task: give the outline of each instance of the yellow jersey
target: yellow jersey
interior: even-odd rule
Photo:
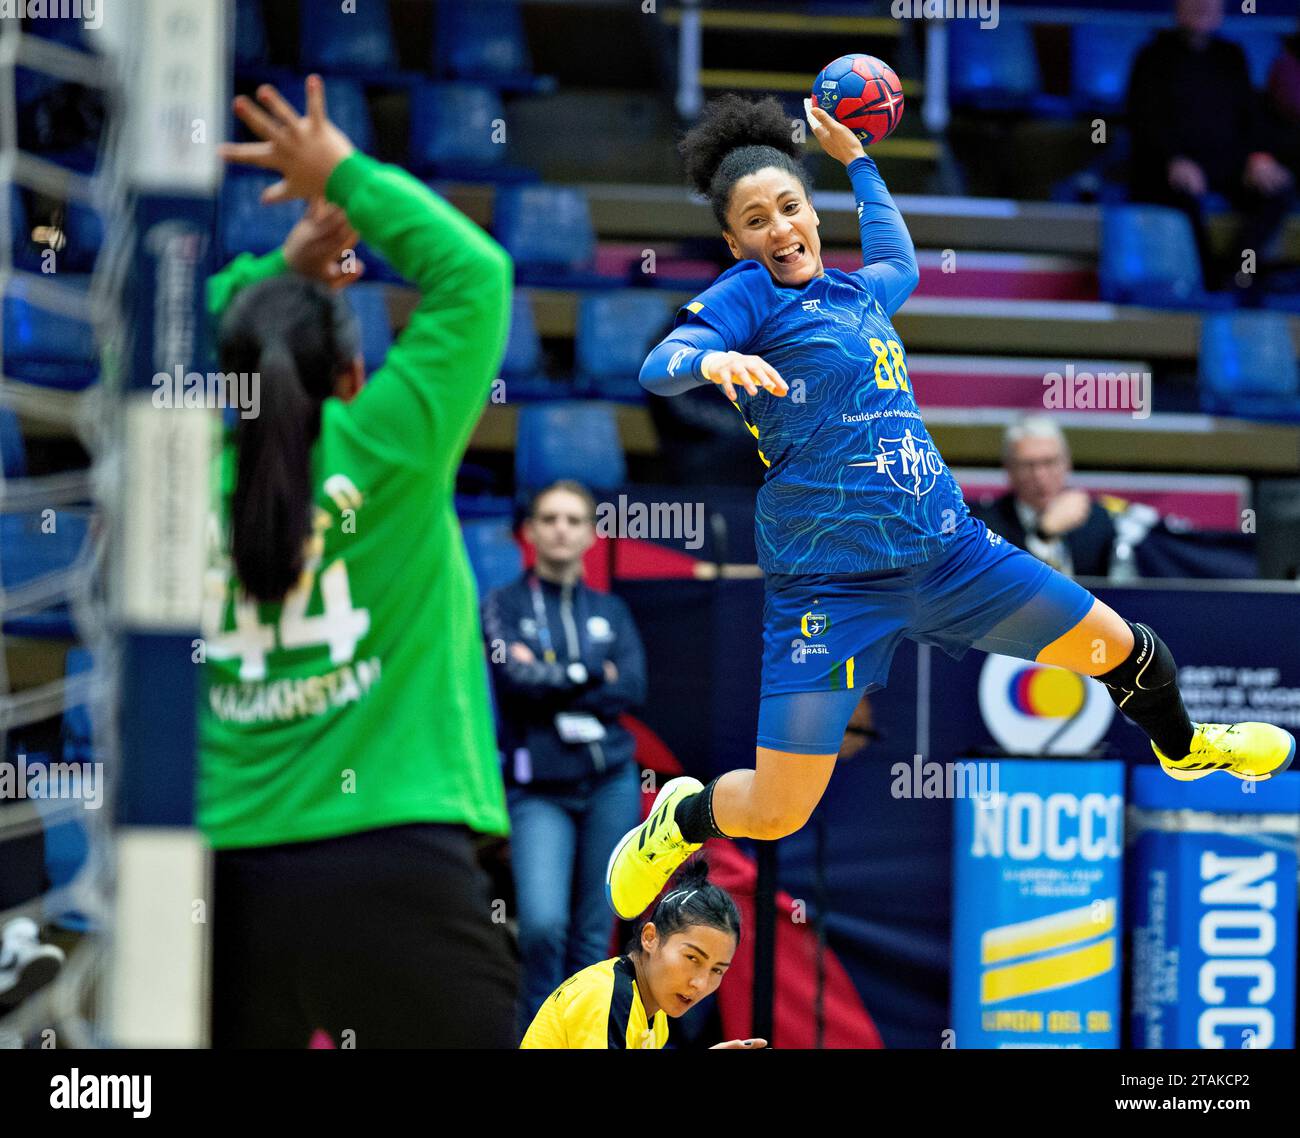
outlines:
[[[636,983],[634,966],[628,956],[618,956],[587,967],[568,979],[551,994],[539,1010],[523,1038],[521,1049],[657,1049],[664,1047],[668,1037],[667,1014],[660,1008],[650,1023]]]

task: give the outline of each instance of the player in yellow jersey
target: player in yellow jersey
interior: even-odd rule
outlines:
[[[708,881],[708,864],[700,857],[687,863],[648,919],[641,924],[627,953],[587,967],[564,982],[544,1002],[522,1040],[523,1049],[662,1049],[668,1038],[668,1019],[680,1017],[718,989],[732,959],[740,937],[740,915],[729,893]],[[767,1045],[761,1038],[718,1043],[716,1049],[759,1049]]]

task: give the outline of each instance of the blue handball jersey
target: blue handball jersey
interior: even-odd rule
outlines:
[[[701,320],[722,334],[731,350],[762,357],[786,379],[791,391],[781,399],[764,392],[752,397],[738,388],[738,406],[767,468],[756,509],[756,539],[760,564],[765,573],[863,573],[911,566],[936,556],[950,543],[968,512],[960,490],[927,432],[913,391],[902,343],[881,303],[880,285],[868,273],[829,269],[800,289],[779,288],[761,263],[746,260],[735,265],[678,313],[676,324]]]

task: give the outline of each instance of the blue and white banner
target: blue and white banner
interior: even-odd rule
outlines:
[[[1294,1048],[1297,896],[1297,837],[1300,833],[1300,773],[1287,773],[1257,784],[1213,778],[1178,784],[1151,767],[1133,771],[1128,879],[1133,940],[1133,1046],[1139,1048]]]
[[[952,964],[952,1022],[958,1047],[1117,1047],[1119,1043],[1121,858],[1123,847],[1123,764],[1117,761],[1004,760],[999,763],[998,790],[984,797],[955,800]]]

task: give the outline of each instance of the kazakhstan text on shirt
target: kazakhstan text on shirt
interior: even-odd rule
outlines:
[[[317,675],[268,683],[212,684],[208,695],[212,712],[221,720],[242,723],[257,723],[298,719],[322,715],[332,708],[358,701],[371,690],[380,678],[381,662],[378,656]]]

